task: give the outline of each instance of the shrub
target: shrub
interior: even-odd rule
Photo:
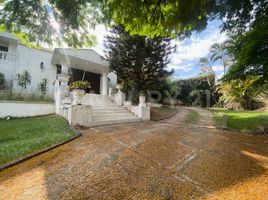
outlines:
[[[70,89],[81,89],[85,90],[90,87],[90,83],[87,81],[76,81],[72,83],[71,82]]]
[[[16,74],[16,78],[15,79],[17,83],[18,84],[16,85],[20,87],[20,95],[22,92],[22,90],[27,88],[27,86],[31,84],[31,77],[30,73],[26,70],[24,72]]]
[[[48,90],[48,82],[46,78],[42,79],[38,85],[38,89],[40,90],[41,94],[41,95],[43,98],[46,94]]]

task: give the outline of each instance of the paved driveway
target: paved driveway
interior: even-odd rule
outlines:
[[[0,199],[94,199],[113,199],[117,200],[126,199],[172,199],[176,200],[183,199],[268,199],[268,137],[262,136],[253,136],[179,123],[181,115],[180,111],[176,116],[163,122],[150,122],[108,126],[81,130],[83,136],[72,142],[6,170],[0,173]]]

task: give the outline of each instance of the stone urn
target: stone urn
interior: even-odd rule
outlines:
[[[73,89],[73,104],[76,105],[81,105],[82,103],[83,96],[85,95],[85,90],[81,89]]]
[[[116,90],[117,88],[119,92],[120,91],[124,88],[123,87],[121,84],[117,84],[116,86]]]

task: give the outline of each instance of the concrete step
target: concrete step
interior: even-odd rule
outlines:
[[[105,110],[103,108],[103,110],[101,109],[97,110],[93,109],[93,116],[94,114],[101,115],[109,114],[120,113],[131,113],[130,111],[121,109],[109,109]]]
[[[134,116],[132,113],[128,112],[116,112],[114,113],[93,113],[93,117],[120,117],[124,118],[122,117]]]
[[[125,123],[129,123],[138,122],[142,120],[138,118],[133,118],[135,119],[124,119],[116,120],[118,119],[114,120],[100,120],[91,122],[90,127],[98,126],[109,125],[118,124]]]
[[[93,121],[98,121],[113,120],[118,120],[133,119],[137,119],[137,117],[133,115],[128,115],[130,116],[122,116],[124,117],[120,116],[93,116]]]

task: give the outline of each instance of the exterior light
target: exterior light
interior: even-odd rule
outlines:
[[[44,68],[44,62],[41,62],[40,65],[40,69],[43,70]]]

